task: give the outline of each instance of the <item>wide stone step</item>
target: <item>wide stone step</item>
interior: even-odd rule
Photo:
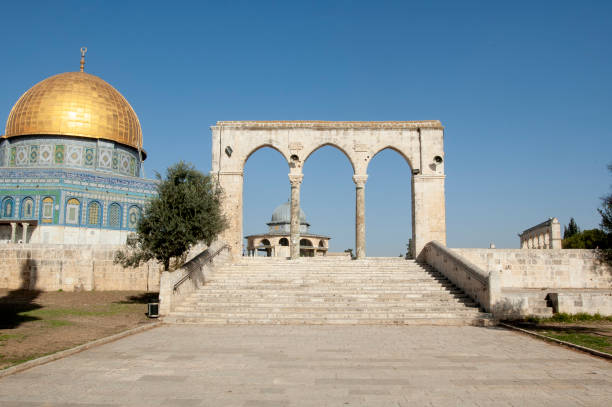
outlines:
[[[268,298],[281,299],[326,300],[330,301],[336,299],[340,300],[344,299],[363,300],[386,300],[409,301],[417,301],[420,299],[425,299],[429,300],[434,299],[465,299],[469,298],[466,294],[461,292],[447,295],[446,293],[430,291],[431,292],[397,293],[388,293],[384,292],[376,293],[336,293],[332,294],[326,293],[311,293],[307,292],[289,293],[277,292],[271,289],[269,292],[255,291],[238,291],[228,292],[224,290],[213,292],[198,292],[184,301],[189,301],[193,299],[208,300],[213,298],[242,299],[257,299]]]
[[[207,282],[222,281],[228,283],[274,282],[302,282],[323,283],[327,282],[344,283],[348,282],[356,283],[360,282],[365,283],[388,284],[397,284],[401,283],[410,284],[440,282],[438,283],[448,282],[447,279],[422,276],[409,276],[395,277],[373,276],[358,276],[354,277],[350,276],[345,277],[325,276],[289,276],[285,275],[281,276],[247,276],[243,278],[239,276],[230,276],[214,275],[209,278]]]
[[[210,318],[170,316],[164,318],[164,322],[168,323],[183,324],[220,325],[397,325],[420,326],[488,326],[493,325],[493,321],[485,317],[463,318],[444,318],[432,317],[395,319],[391,320],[385,318],[379,319],[372,318],[352,319],[341,319],[319,318],[304,319],[300,318],[268,319],[245,319],[233,318],[229,319],[223,318],[214,319]]]
[[[175,313],[188,313],[199,314],[203,312],[208,313],[221,313],[234,315],[251,314],[258,314],[262,313],[279,315],[283,314],[336,315],[341,314],[345,315],[352,314],[385,315],[401,315],[427,313],[434,313],[438,315],[455,314],[459,315],[468,314],[470,315],[480,311],[475,307],[443,306],[425,306],[419,307],[414,305],[402,307],[380,307],[358,306],[349,307],[309,306],[281,306],[260,304],[260,306],[242,306],[238,305],[228,306],[203,305],[195,311],[190,307],[177,307]]]
[[[250,302],[259,302],[270,301],[279,302],[283,301],[288,303],[293,302],[307,303],[311,302],[318,303],[337,303],[348,302],[352,303],[356,302],[373,303],[422,303],[426,302],[441,303],[453,303],[470,304],[474,302],[468,297],[464,295],[456,296],[443,296],[421,295],[407,296],[409,295],[395,296],[361,296],[357,295],[335,296],[285,295],[242,295],[238,294],[218,295],[203,295],[199,294],[188,298],[182,304],[219,302],[221,301],[237,303]]]
[[[480,312],[478,305],[442,275],[430,267],[402,259],[369,259],[362,261],[355,261],[332,259],[302,259],[296,260],[244,258],[240,263],[223,267],[207,276],[206,285],[186,298],[169,316],[165,317],[165,322],[216,324],[393,324],[416,325],[481,325],[490,323],[490,315]]]
[[[459,294],[463,292],[458,289],[451,289],[443,287],[403,287],[401,290],[396,287],[366,287],[368,286],[350,288],[339,286],[322,287],[313,285],[305,286],[273,286],[267,285],[263,286],[259,285],[245,286],[227,286],[215,285],[210,287],[205,291],[211,293],[233,291],[247,292],[252,291],[268,292],[272,291],[281,293],[282,292],[289,294],[303,293],[321,295],[325,295],[362,294],[366,293],[371,294],[399,294],[422,293],[438,293]]]
[[[225,312],[209,312],[205,311],[195,312],[174,312],[172,315],[176,317],[183,317],[207,319],[242,319],[246,320],[250,319],[263,320],[286,319],[345,319],[349,320],[368,319],[375,319],[396,320],[412,318],[472,318],[480,316],[482,313],[476,310],[471,310],[467,311],[441,312],[429,312],[425,311],[417,312],[335,312],[328,311],[324,312],[233,312],[229,314]]]

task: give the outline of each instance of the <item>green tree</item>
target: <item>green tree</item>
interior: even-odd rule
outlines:
[[[608,249],[612,242],[610,239],[610,235],[599,229],[592,229],[590,230],[586,230],[572,236],[563,240],[562,245],[564,249]]]
[[[598,211],[602,218],[600,225],[602,229],[608,236],[608,241],[612,242],[612,193],[602,199],[603,203],[602,208],[599,208]],[[610,246],[602,250],[601,255],[602,259],[606,261],[610,264],[612,264],[612,244]],[[612,164],[607,167],[612,173]]]
[[[221,191],[210,177],[196,170],[192,165],[181,161],[167,169],[165,179],[158,172],[157,196],[151,199],[138,223],[135,236],[127,240],[127,250],[117,252],[115,261],[125,266],[136,266],[151,259],[155,259],[162,264],[165,271],[169,269],[171,259],[179,257],[186,253],[192,245],[202,241],[209,245],[225,227],[225,221],[220,208]]]
[[[580,233],[580,229],[577,225],[573,217],[572,216],[568,225],[564,227],[564,232],[563,239],[569,238],[579,233]]]

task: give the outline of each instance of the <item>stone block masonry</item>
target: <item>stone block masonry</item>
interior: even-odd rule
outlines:
[[[160,269],[158,264],[152,261],[135,268],[125,268],[113,262],[114,256],[117,250],[123,247],[119,245],[58,245],[40,244],[16,245],[9,244],[0,246],[0,287],[10,289],[35,289],[43,291],[55,291],[60,289],[64,291],[93,290],[105,291],[118,290],[159,291]]]
[[[598,260],[595,250],[559,249],[542,250],[536,249],[471,249],[463,248],[450,250],[496,278],[500,289],[493,311],[497,317],[510,318],[532,315],[548,316],[553,312],[577,313],[582,312],[594,314],[612,315],[612,267]]]

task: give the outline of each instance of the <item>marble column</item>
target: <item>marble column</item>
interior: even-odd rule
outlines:
[[[290,255],[291,259],[296,259],[300,257],[300,188],[303,177],[303,174],[289,174],[289,177],[291,185],[291,202],[290,225]]]
[[[365,184],[367,180],[367,174],[361,175],[354,175],[353,178],[356,188],[356,200],[355,223],[355,254],[357,259],[362,259],[366,257],[366,242],[365,219]]]
[[[11,227],[11,238],[10,242],[13,243],[17,242],[16,241],[16,230],[17,224],[16,222],[12,222],[10,223]]]
[[[22,225],[22,241],[24,244],[27,243],[27,232],[29,224],[28,222],[24,222],[20,225]]]

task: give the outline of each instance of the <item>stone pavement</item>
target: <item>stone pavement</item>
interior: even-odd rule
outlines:
[[[262,407],[285,406],[366,406],[452,405],[553,406],[580,405],[597,406],[612,405],[612,363],[498,328],[407,326],[230,326],[166,325],[20,373],[0,379],[0,406],[239,406]]]

